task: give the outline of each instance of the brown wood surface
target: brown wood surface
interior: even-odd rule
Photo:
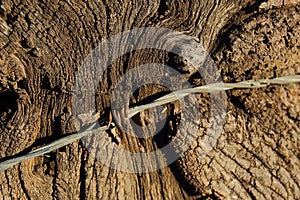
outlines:
[[[137,27],[154,26],[168,28],[183,32],[199,39],[211,54],[221,71],[224,81],[239,81],[248,79],[267,78],[283,75],[292,75],[300,72],[299,66],[300,40],[299,8],[292,4],[286,6],[266,4],[251,0],[193,0],[189,1],[179,0],[162,1],[154,0],[136,1],[82,0],[2,0],[0,11],[0,154],[1,161],[10,156],[24,153],[36,147],[75,131],[75,123],[72,117],[71,100],[75,73],[80,67],[85,57],[102,41],[117,33]],[[299,83],[286,86],[272,86],[272,88],[227,92],[228,114],[223,133],[213,151],[203,159],[196,157],[198,142],[176,162],[170,166],[154,172],[137,174],[116,171],[100,163],[95,157],[94,152],[85,148],[83,141],[78,141],[47,155],[28,160],[0,173],[0,196],[4,199],[204,199],[300,199],[300,193],[300,132]],[[130,69],[145,63],[174,63],[179,65],[179,60],[162,51],[147,50],[132,52],[115,61],[100,83],[101,90],[97,95],[97,108],[101,113],[109,107],[112,89],[123,74]],[[167,142],[167,135],[173,135],[176,118],[176,112],[170,114],[169,127],[164,130],[165,134],[157,141],[141,141],[121,131],[116,130],[125,149],[138,152],[142,147],[149,151],[156,149]],[[207,114],[209,110],[209,97],[205,95],[198,95],[201,108],[201,126],[197,134],[200,139],[207,128]],[[131,103],[138,102],[152,95],[167,89],[154,86],[140,88],[139,93],[132,97]],[[200,78],[191,73],[184,73],[194,86],[202,83]],[[134,120],[141,124],[146,124],[148,119],[147,113],[141,113]],[[99,148],[96,135],[94,139],[87,139],[91,144],[93,150]],[[177,103],[173,103],[169,108],[176,110]]]

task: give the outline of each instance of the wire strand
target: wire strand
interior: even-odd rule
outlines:
[[[217,83],[200,86],[193,88],[185,89],[174,91],[157,99],[150,103],[134,107],[129,109],[128,116],[130,118],[140,112],[154,107],[163,105],[172,102],[176,100],[181,99],[188,95],[198,93],[208,93],[220,91],[224,91],[234,89],[248,89],[266,87],[270,85],[279,85],[296,83],[300,82],[300,75],[295,75],[291,76],[287,76],[270,79],[252,80],[245,81],[234,83]],[[92,133],[95,129],[98,132],[102,132],[109,129],[106,124],[97,128],[97,123],[95,122],[83,131],[72,134],[54,141],[42,147],[36,149],[24,155],[19,156],[0,162],[0,172],[10,168],[19,163],[23,161],[43,155],[56,150]],[[106,121],[106,116],[99,120],[102,121]]]

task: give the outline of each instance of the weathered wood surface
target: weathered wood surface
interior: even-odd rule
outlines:
[[[213,57],[220,68],[224,81],[242,80],[261,77],[266,78],[274,76],[274,71],[280,75],[292,75],[299,72],[299,8],[284,8],[271,11],[257,2],[250,0],[158,1],[154,0],[144,1],[69,1],[47,0],[38,1],[2,0],[0,10],[0,142],[0,157],[4,158],[28,151],[33,147],[75,131],[75,124],[72,117],[71,101],[74,77],[85,57],[102,41],[114,34],[137,27],[152,26],[164,27],[184,32],[199,39],[208,52],[212,51]],[[9,199],[172,199],[218,198],[295,199],[300,198],[299,155],[300,140],[299,135],[299,84],[288,86],[242,91],[227,92],[229,111],[223,133],[215,149],[204,159],[196,158],[197,142],[183,157],[170,167],[154,172],[142,174],[125,173],[111,169],[97,161],[93,153],[85,148],[81,140],[48,155],[25,161],[9,170],[0,173],[0,196]],[[110,93],[116,81],[129,69],[145,63],[176,63],[167,53],[148,50],[132,52],[113,63],[100,85],[101,91],[97,95],[97,109],[101,111],[109,106]],[[119,131],[125,149],[138,152],[142,147],[149,151],[157,148],[166,142],[140,141]],[[201,106],[201,127],[198,134],[200,140],[206,130],[209,107],[208,96],[199,95],[199,102]],[[130,100],[134,103],[165,89],[150,86],[141,88],[138,94]],[[194,85],[201,83],[201,79],[186,73]],[[147,120],[147,116],[140,115],[135,119],[144,125]],[[170,129],[165,129],[166,135],[172,134],[172,128],[176,121],[173,117]],[[96,136],[92,141],[92,149],[97,149]],[[170,108],[176,110],[176,102]],[[165,140],[167,136],[160,138]]]

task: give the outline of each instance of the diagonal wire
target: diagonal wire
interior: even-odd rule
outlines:
[[[128,117],[130,118],[140,112],[144,110],[169,103],[182,98],[188,95],[198,93],[209,93],[213,92],[224,91],[232,89],[250,89],[257,88],[266,87],[269,85],[275,85],[288,84],[300,82],[300,75],[294,75],[292,76],[287,76],[270,79],[252,80],[245,81],[234,83],[215,83],[207,85],[195,87],[195,88],[184,89],[175,91],[170,93],[155,100],[151,103],[139,106],[134,107],[131,109],[129,111]]]
[[[91,124],[88,128],[81,132],[75,133],[64,137],[54,141],[44,146],[30,152],[24,155],[9,159],[2,162],[0,162],[0,172],[12,167],[20,162],[43,155],[58,149],[67,145],[79,139],[92,133],[92,129],[96,126],[96,123]],[[104,126],[96,130],[104,131],[108,129],[108,127]]]
[[[269,85],[277,85],[297,83],[300,82],[300,75],[289,76],[279,77],[271,79],[251,80],[234,83],[215,83],[198,87],[174,91],[157,99],[152,102],[147,104],[134,107],[129,109],[128,116],[130,118],[140,112],[144,110],[169,103],[179,99],[181,99],[188,95],[198,93],[209,93],[213,92],[224,91],[234,89],[248,89],[266,87]],[[23,161],[43,155],[56,150],[73,142],[79,139],[92,133],[98,122],[96,122],[88,126],[84,131],[72,134],[54,141],[46,145],[21,156],[19,156],[0,162],[0,172],[5,170]],[[96,128],[96,130],[102,132],[109,129],[108,125],[104,125]],[[98,121],[105,122],[108,118],[104,117]]]

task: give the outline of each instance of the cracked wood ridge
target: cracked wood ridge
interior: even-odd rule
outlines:
[[[168,28],[186,33],[199,39],[215,61],[225,82],[237,82],[247,80],[270,79],[283,76],[292,76],[300,73],[300,30],[299,1],[291,0],[280,1],[226,0],[193,0],[189,1],[177,0],[167,1],[151,0],[141,1],[75,0],[71,1],[63,0],[0,0],[0,161],[9,157],[25,153],[65,135],[74,132],[83,119],[73,120],[72,115],[72,92],[75,75],[87,55],[102,41],[117,33],[137,27],[153,26]],[[54,152],[22,162],[12,168],[0,173],[0,197],[6,199],[204,199],[300,199],[300,124],[299,83],[285,85],[274,85],[262,88],[228,91],[226,99],[228,112],[223,132],[212,151],[204,158],[199,159],[197,152],[201,151],[201,142],[210,126],[210,99],[208,94],[196,94],[200,107],[200,127],[196,134],[195,142],[183,156],[170,166],[151,173],[133,174],[116,171],[100,163],[95,157],[95,152],[102,147],[97,142],[97,135],[73,143]],[[190,68],[176,55],[153,49],[147,49],[128,53],[116,60],[104,74],[101,80],[95,97],[97,109],[102,116],[107,116],[113,89],[122,76],[132,68],[147,63],[161,63],[175,67],[194,87],[205,84],[199,74],[186,70]],[[156,137],[147,139],[135,138],[116,128],[113,133],[104,133],[106,137],[118,137],[121,148],[137,153],[142,149],[147,152],[153,151],[167,144],[177,131],[177,126],[180,121],[180,109],[177,102],[166,105],[168,117],[166,124]],[[166,88],[150,84],[138,89],[130,99],[130,104],[136,104],[153,95],[166,92]],[[137,124],[146,125],[151,121],[148,110],[132,117]],[[140,77],[130,77],[135,81],[143,77],[142,72]],[[90,102],[83,102],[82,106],[86,106]],[[165,77],[171,81],[173,77]],[[165,73],[161,71],[152,73]]]

